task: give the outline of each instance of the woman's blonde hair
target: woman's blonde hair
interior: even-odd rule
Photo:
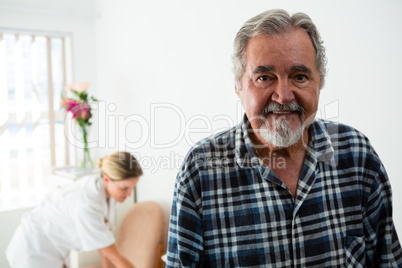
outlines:
[[[122,180],[142,176],[143,172],[138,162],[134,156],[127,152],[117,152],[99,159],[97,165],[101,170],[101,174],[103,178],[103,174],[107,176],[112,180]]]

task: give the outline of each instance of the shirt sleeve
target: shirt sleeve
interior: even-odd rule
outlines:
[[[203,238],[201,218],[200,216],[201,212],[197,205],[200,199],[198,197],[195,184],[196,184],[196,179],[189,174],[197,174],[196,170],[189,170],[188,166],[185,165],[181,172],[179,172],[176,183],[175,188],[172,208],[168,236],[168,250],[167,257],[168,261],[166,267],[202,267]]]
[[[102,212],[91,206],[86,205],[78,211],[76,215],[74,215],[74,222],[80,242],[81,242],[83,251],[90,251],[107,247],[115,243],[115,239],[111,231],[108,226],[107,220],[104,216]]]
[[[384,167],[381,165],[380,170],[373,181],[366,205],[364,221],[367,259],[366,260],[366,267],[402,267],[402,252],[400,243],[397,236],[392,217],[392,200],[391,187]]]

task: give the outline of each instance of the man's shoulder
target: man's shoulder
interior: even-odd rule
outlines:
[[[241,135],[241,124],[240,124],[231,128],[205,138],[194,144],[188,152],[184,159],[181,170],[183,171],[195,169],[208,169],[212,160],[212,162],[224,159],[235,159],[236,143],[239,142],[235,140]]]
[[[342,160],[344,165],[348,167],[348,162],[352,161],[356,163],[363,163],[373,167],[380,167],[381,162],[375,150],[372,146],[369,139],[360,131],[348,125],[326,120],[318,119],[314,121],[315,132],[313,139],[316,150],[322,150],[326,148],[331,148],[334,154],[335,159]]]
[[[207,137],[199,141],[190,149],[188,154],[197,155],[202,154],[200,155],[207,154],[222,153],[232,149],[234,149],[235,145],[236,135],[238,131],[241,126],[237,125],[227,130],[225,130]]]
[[[351,169],[360,169],[360,172],[374,177],[379,173],[382,168],[382,163],[378,155],[367,137],[363,133],[348,125],[321,119],[316,119],[313,124],[315,130],[313,140],[313,146],[317,152],[322,152],[322,156],[326,157],[325,153],[332,154],[331,160],[336,165],[338,170],[343,169],[348,170],[349,173]]]
[[[314,123],[315,131],[315,136],[321,136],[328,135],[331,141],[335,141],[339,143],[346,142],[354,144],[354,143],[362,145],[369,145],[369,139],[361,132],[353,127],[346,124],[341,123],[328,120],[320,119],[315,119]]]

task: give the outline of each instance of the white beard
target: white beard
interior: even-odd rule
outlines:
[[[260,128],[259,127],[259,132],[261,136],[266,142],[271,144],[279,148],[286,148],[291,146],[298,142],[302,136],[304,132],[304,125],[302,121],[299,126],[293,131],[290,127],[291,121],[283,119],[272,120],[272,129],[268,129],[265,124],[262,124]]]

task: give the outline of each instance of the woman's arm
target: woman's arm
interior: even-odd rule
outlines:
[[[105,248],[99,249],[99,251],[102,260],[102,255],[108,259],[116,268],[135,268],[133,264],[124,256],[121,253],[118,249],[115,243]],[[102,261],[102,266],[103,264],[103,259]]]
[[[100,257],[101,263],[101,267],[104,268],[113,268],[111,263],[107,257],[100,251],[102,250],[98,250]]]

